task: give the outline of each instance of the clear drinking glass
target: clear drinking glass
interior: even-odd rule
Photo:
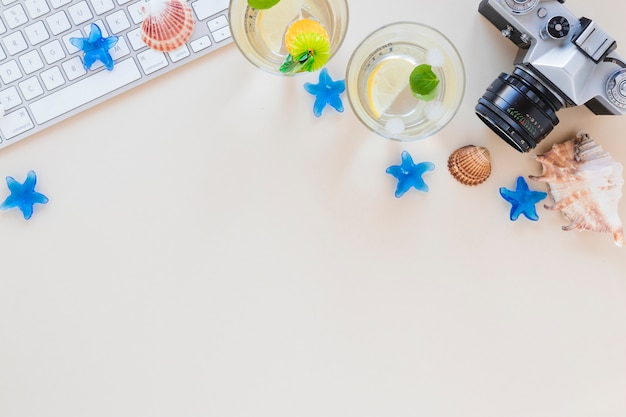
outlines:
[[[327,31],[330,43],[330,58],[334,55],[344,40],[348,24],[348,11],[347,0],[281,0],[274,6],[268,9],[258,10],[249,6],[247,0],[230,0],[229,13],[229,22],[233,39],[241,52],[251,63],[260,68],[271,73],[285,75],[278,70],[286,60],[288,53],[284,38],[287,30],[291,24],[300,19],[309,18],[319,22]]]
[[[460,55],[448,38],[432,27],[414,22],[397,22],[382,27],[370,34],[355,50],[349,60],[346,77],[346,87],[349,100],[355,114],[367,127],[384,137],[404,141],[420,139],[431,135],[443,128],[457,112],[463,97],[465,86],[465,75],[464,68]],[[429,64],[439,80],[435,96],[428,100],[418,99],[412,94],[409,82],[410,75],[414,68],[421,64]]]

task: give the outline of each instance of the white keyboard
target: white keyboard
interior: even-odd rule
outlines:
[[[194,31],[188,43],[175,51],[164,53],[147,48],[140,38],[140,26],[143,19],[141,7],[149,0],[0,0],[0,113],[4,108],[4,117],[0,118],[0,149],[14,143],[99,103],[231,43],[232,39],[227,19],[228,0],[189,0],[196,20]],[[117,44],[109,51],[115,63],[111,72],[98,62],[89,70],[85,70],[82,61],[83,53],[69,42],[72,37],[88,37],[91,23],[96,23],[101,29],[104,36],[119,36]]]

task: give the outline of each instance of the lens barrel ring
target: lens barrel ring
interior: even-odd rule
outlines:
[[[540,107],[543,112],[548,115],[554,112],[551,106],[535,92],[535,87],[531,86],[528,82],[523,81],[518,78],[503,73],[500,77],[505,76],[504,80],[533,102],[536,106]],[[545,92],[542,91],[543,95],[545,96]]]
[[[475,111],[481,120],[504,140],[520,152],[527,152],[536,146],[559,122],[556,112],[562,105],[561,101],[543,84],[524,69],[517,67],[512,74],[501,73],[491,84],[477,103]]]

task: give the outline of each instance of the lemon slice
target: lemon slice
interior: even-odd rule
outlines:
[[[373,114],[378,118],[385,113],[404,89],[408,88],[409,76],[414,67],[411,62],[401,59],[388,59],[380,63],[370,74],[367,85],[367,89],[368,103]]]
[[[284,35],[291,22],[300,17],[301,10],[305,0],[299,0],[293,1],[289,1],[281,1],[271,8],[264,10],[259,10],[257,20],[258,30],[263,40],[271,51],[279,53],[284,39]]]

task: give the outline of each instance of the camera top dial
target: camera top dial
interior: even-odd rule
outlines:
[[[565,37],[569,33],[570,27],[570,23],[565,17],[561,16],[555,16],[550,19],[547,24],[546,27],[547,34],[554,39],[561,39]]]
[[[504,3],[510,8],[513,13],[520,14],[524,14],[530,11],[538,4],[539,0],[504,0]]]
[[[616,106],[622,109],[626,109],[626,68],[622,68],[614,73],[609,79],[606,88],[607,92],[607,96],[612,103]]]

